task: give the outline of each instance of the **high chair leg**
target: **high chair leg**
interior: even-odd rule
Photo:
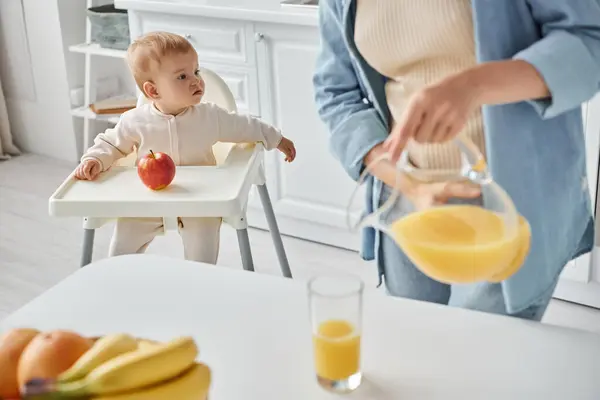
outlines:
[[[284,277],[292,278],[292,274],[286,254],[281,236],[268,191],[266,184],[257,185],[257,186],[261,201],[274,245],[280,265],[280,267]]]
[[[237,229],[237,234],[242,263],[244,270],[249,271],[254,271],[253,261],[247,227],[242,229]]]
[[[91,263],[92,259],[94,242],[95,233],[95,229],[91,228],[84,228],[84,234],[83,247],[81,257],[81,262],[80,266],[83,267]]]

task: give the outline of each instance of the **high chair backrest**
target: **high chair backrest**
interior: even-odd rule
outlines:
[[[205,68],[200,68],[202,77],[205,82],[205,93],[201,102],[208,102],[213,103],[231,112],[237,112],[237,106],[233,94],[223,79],[213,71]],[[213,151],[218,165],[221,164],[226,158],[234,144],[231,143],[216,143],[213,147]],[[127,157],[120,159],[116,164],[122,166],[135,166],[137,158],[136,151]],[[147,103],[147,99],[142,93],[138,97],[137,106]]]

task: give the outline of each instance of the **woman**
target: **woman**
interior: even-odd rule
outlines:
[[[319,6],[322,47],[314,77],[315,95],[319,113],[329,130],[332,151],[353,179],[357,180],[367,165],[386,151],[396,159],[405,147],[416,166],[441,174],[454,171],[459,163],[459,155],[449,141],[461,131],[482,149],[495,180],[511,195],[518,210],[531,223],[532,241],[528,259],[516,274],[499,284],[483,283],[451,287],[428,278],[415,267],[389,237],[371,229],[364,231],[362,258],[376,260],[388,291],[395,295],[539,321],[545,312],[562,269],[572,259],[591,250],[594,238],[592,213],[586,175],[585,146],[580,106],[600,89],[600,0],[451,0],[321,0]],[[421,202],[444,201],[449,198],[476,198],[477,194],[460,185],[424,184],[417,186],[404,182],[400,188],[407,201],[406,210]],[[368,179],[366,212],[370,212],[386,199],[394,182],[392,165],[378,164]]]

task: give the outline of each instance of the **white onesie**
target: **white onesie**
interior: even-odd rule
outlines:
[[[118,159],[126,156],[137,150],[138,157],[151,151],[169,154],[177,166],[204,166],[217,165],[211,146],[218,142],[250,143],[262,142],[267,150],[275,149],[280,143],[282,136],[279,130],[253,117],[229,112],[211,103],[201,103],[188,109],[175,116],[162,113],[152,104],[145,104],[124,113],[115,127],[107,130],[96,137],[93,145],[83,156],[81,160],[92,159],[99,161],[102,167],[102,171],[106,171]],[[184,247],[185,259],[215,264],[218,256],[221,218],[181,218],[179,228]],[[117,221],[109,252],[109,256],[144,252],[150,243],[162,229],[162,218],[122,218]]]

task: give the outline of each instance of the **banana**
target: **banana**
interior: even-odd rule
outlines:
[[[174,378],[190,367],[194,363],[198,353],[198,349],[192,337],[181,337],[154,347],[149,347],[120,355],[102,364],[78,381],[64,383],[56,382],[55,391],[65,396],[82,396],[112,394],[138,389]]]
[[[90,350],[85,353],[66,371],[59,375],[58,382],[66,383],[78,380],[83,378],[96,368],[105,362],[122,354],[136,350],[138,346],[137,340],[133,337],[129,335],[121,333],[105,335],[98,339],[94,344]]]
[[[211,383],[211,371],[209,367],[201,363],[196,363],[181,375],[169,381],[142,389],[138,391],[124,393],[120,394],[95,397],[94,400],[206,400]]]
[[[154,348],[161,345],[161,343],[155,341],[144,339],[137,339],[137,344],[139,349],[143,349]]]

